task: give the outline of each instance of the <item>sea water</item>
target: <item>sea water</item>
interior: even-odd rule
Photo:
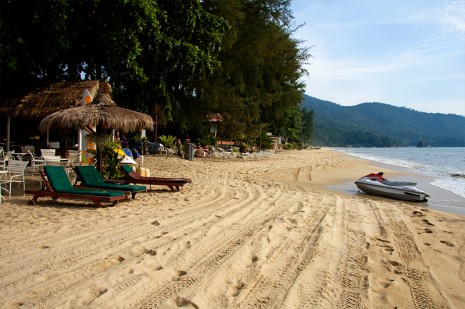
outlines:
[[[387,164],[394,165],[411,169],[419,173],[432,177],[434,180],[431,184],[465,198],[465,147],[415,148],[335,148],[335,150],[357,157]]]

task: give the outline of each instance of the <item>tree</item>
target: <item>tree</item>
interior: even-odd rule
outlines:
[[[263,125],[288,116],[289,111],[293,111],[302,101],[303,84],[298,81],[304,72],[302,67],[303,63],[309,56],[306,49],[299,49],[299,41],[292,38],[292,30],[289,25],[292,18],[289,9],[289,1],[262,0],[258,1],[234,0],[224,0],[222,1],[204,1],[212,12],[226,19],[231,27],[224,38],[219,58],[221,62],[221,68],[210,77],[206,78],[199,87],[201,91],[199,98],[206,109],[212,112],[220,112],[224,117],[224,126],[231,138],[236,139],[241,137],[248,140],[258,138]]]
[[[193,93],[192,82],[202,78],[213,71],[219,64],[217,57],[223,33],[227,26],[223,20],[204,10],[200,2],[196,0],[116,0],[112,1],[88,0],[26,1],[12,0],[1,2],[1,15],[0,30],[1,38],[0,63],[2,71],[1,81],[3,89],[10,90],[12,86],[19,85],[24,88],[24,81],[46,81],[92,79],[101,79],[108,80],[112,83],[117,101],[140,111],[154,112],[156,103],[162,112],[162,117],[170,118],[182,101],[178,100],[179,93]],[[12,95],[7,91],[3,91],[2,96]]]
[[[114,100],[122,106],[157,115],[158,123],[177,136],[194,128],[200,132],[207,132],[209,113],[221,113],[223,120],[220,127],[224,135],[232,139],[257,139],[270,122],[288,117],[301,102],[303,85],[299,81],[304,71],[302,65],[309,56],[307,50],[299,47],[300,42],[294,39],[289,1],[281,0],[126,0],[75,0],[35,1],[10,0],[1,2],[0,37],[1,101],[14,95],[17,90],[25,91],[27,82],[91,79],[103,79],[112,83]]]
[[[303,121],[302,128],[302,141],[307,143],[311,143],[313,142],[314,134],[314,124],[313,120],[314,112],[313,110],[309,110],[303,107],[302,112],[302,123]]]

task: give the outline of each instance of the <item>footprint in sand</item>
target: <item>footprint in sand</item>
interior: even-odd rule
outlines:
[[[96,292],[96,296],[98,297],[104,294],[108,291],[107,288],[103,287],[101,288],[99,288]]]
[[[395,280],[393,279],[389,279],[388,282],[386,282],[383,284],[384,288],[388,288]]]
[[[144,253],[149,255],[154,256],[157,254],[157,251],[153,249],[146,249],[145,248]]]
[[[392,260],[388,260],[387,263],[391,265],[393,267],[389,267],[388,269],[395,274],[402,274],[402,264],[400,262]]]
[[[172,276],[172,281],[177,281],[181,280],[181,277],[187,275],[187,272],[183,270],[177,270],[174,276]]]
[[[430,226],[436,226],[430,222],[426,219],[421,220],[426,224]]]
[[[181,296],[176,296],[174,300],[175,303],[177,307],[186,307],[199,308],[197,305],[190,300]]]
[[[393,266],[397,266],[401,265],[399,262],[391,260],[387,260],[389,261],[387,262]]]
[[[187,274],[187,272],[182,270],[178,270],[177,273],[178,276],[183,276]]]
[[[384,251],[388,252],[391,256],[392,255],[395,249],[393,248],[395,247],[389,246],[382,246],[384,247]]]
[[[374,238],[378,241],[382,243],[380,244],[376,244],[380,247],[384,249],[383,250],[387,252],[391,255],[392,255],[395,250],[396,249],[392,246],[387,244],[391,243],[389,242],[391,241],[379,238]]]
[[[440,242],[448,246],[449,247],[455,247],[455,244],[452,243],[448,241],[441,240]]]
[[[413,211],[413,216],[420,217],[425,215],[421,212],[419,211],[418,211]]]

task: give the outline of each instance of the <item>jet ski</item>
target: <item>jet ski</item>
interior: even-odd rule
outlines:
[[[355,182],[355,183],[359,190],[367,194],[386,197],[406,201],[423,202],[427,202],[427,198],[429,195],[425,192],[416,188],[417,183],[413,182],[390,181],[383,177],[384,173],[380,172],[378,173],[373,173],[362,177]]]

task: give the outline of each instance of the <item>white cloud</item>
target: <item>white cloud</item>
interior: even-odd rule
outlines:
[[[442,3],[444,11],[443,21],[445,22],[447,29],[453,32],[458,32],[465,35],[465,1],[461,0],[462,1],[443,1]]]

